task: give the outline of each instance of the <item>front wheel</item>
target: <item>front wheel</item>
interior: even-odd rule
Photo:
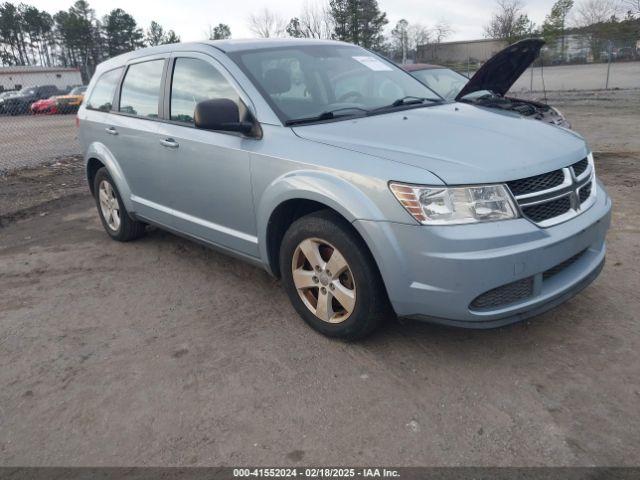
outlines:
[[[391,311],[384,286],[374,261],[366,246],[350,224],[329,210],[310,214],[295,221],[283,237],[280,253],[280,269],[284,286],[295,309],[310,326],[324,335],[350,340],[362,338],[371,333]]]
[[[99,215],[104,228],[111,238],[115,240],[124,242],[133,240],[138,238],[145,233],[145,224],[131,218],[125,208],[115,183],[106,168],[102,167],[97,171],[94,181],[94,194]]]

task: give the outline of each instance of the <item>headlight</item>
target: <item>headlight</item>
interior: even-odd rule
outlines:
[[[392,193],[410,214],[420,223],[426,225],[440,225],[463,224],[512,219],[519,216],[510,194],[504,185],[481,185],[465,187],[431,187],[403,184],[393,182],[389,185]]]

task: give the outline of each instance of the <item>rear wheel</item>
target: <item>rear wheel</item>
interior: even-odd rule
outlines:
[[[295,309],[310,326],[324,335],[351,340],[362,338],[372,332],[375,328],[391,311],[383,284],[374,262],[366,246],[347,221],[328,210],[306,215],[294,222],[284,236],[280,253],[280,269],[285,288]]]
[[[125,208],[116,186],[106,168],[102,167],[97,172],[94,179],[94,194],[98,210],[103,226],[108,234],[115,240],[124,242],[134,240],[145,234],[145,224],[131,218]]]

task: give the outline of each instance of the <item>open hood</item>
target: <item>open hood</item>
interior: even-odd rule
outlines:
[[[515,43],[502,50],[488,60],[473,76],[455,98],[459,100],[469,94],[477,91],[486,90],[504,96],[516,81],[539,55],[541,49],[545,42],[541,39],[526,39]]]

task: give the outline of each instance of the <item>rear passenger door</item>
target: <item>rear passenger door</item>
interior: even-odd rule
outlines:
[[[171,183],[170,206],[177,228],[194,236],[227,248],[256,257],[258,252],[250,176],[250,157],[247,151],[257,140],[236,133],[199,130],[194,125],[194,111],[197,103],[204,100],[227,98],[237,103],[242,117],[246,112],[245,101],[241,100],[242,95],[231,77],[217,61],[206,55],[198,53],[180,53],[174,55],[169,66],[165,91],[165,121],[160,125],[156,141],[163,148],[162,161],[169,166],[166,180]]]
[[[120,67],[115,69],[104,72],[97,80],[86,102],[85,108],[86,112],[85,117],[82,121],[84,126],[79,132],[84,149],[92,142],[98,142],[106,147],[107,151],[113,155],[115,146],[114,143],[115,137],[106,132],[112,120],[112,111],[114,104],[114,99],[121,76],[124,68]]]
[[[109,122],[105,127],[106,133],[112,137],[112,150],[118,161],[131,190],[135,211],[147,219],[159,221],[158,211],[169,202],[169,182],[168,177],[171,173],[162,157],[162,149],[157,140],[158,128],[162,113],[162,88],[166,65],[169,55],[134,60],[127,67],[117,95],[115,113],[110,115]]]

